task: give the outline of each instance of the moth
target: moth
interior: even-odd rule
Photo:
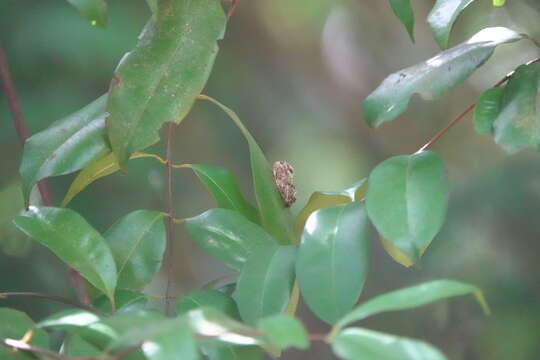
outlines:
[[[275,161],[272,166],[273,176],[274,180],[283,201],[285,207],[287,208],[291,206],[296,200],[296,190],[293,181],[294,173],[294,169],[288,162],[284,161]]]

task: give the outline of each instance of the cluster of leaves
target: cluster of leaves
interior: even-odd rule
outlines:
[[[294,315],[299,296],[318,317],[333,327],[331,333],[311,338],[329,342],[336,354],[345,359],[374,358],[397,359],[445,359],[444,355],[427,343],[347,326],[381,312],[408,309],[453,296],[473,294],[487,311],[487,307],[479,290],[471,285],[449,280],[435,281],[385,294],[356,306],[369,270],[370,222],[374,225],[388,254],[405,267],[417,263],[444,223],[449,193],[443,160],[431,150],[391,157],[374,168],[368,176],[343,191],[315,192],[295,218],[285,206],[273,179],[271,165],[252,135],[232,110],[201,92],[208,78],[227,22],[219,0],[162,0],[149,3],[154,13],[140,36],[136,48],[121,60],[112,79],[109,92],[82,109],[31,137],[26,143],[20,170],[26,202],[36,181],[80,170],[60,207],[31,206],[13,220],[18,228],[46,247],[83,276],[96,294],[92,304],[94,311],[74,309],[52,315],[36,324],[21,312],[3,308],[0,335],[6,347],[0,347],[0,353],[22,358],[54,351],[66,358],[86,356],[114,359],[197,359],[200,353],[210,359],[260,359],[263,350],[275,356],[288,347],[308,348],[311,337]],[[129,160],[147,156],[173,168],[190,168],[210,192],[218,207],[182,221],[196,244],[239,274],[234,282],[218,289],[209,288],[187,294],[176,302],[176,316],[167,318],[149,304],[144,289],[159,271],[167,243],[164,220],[171,221],[171,214],[149,210],[137,210],[123,217],[102,235],[80,215],[65,206],[93,181],[127,167]],[[496,46],[528,38],[507,28],[487,28],[466,41],[422,63],[390,75],[364,102],[365,118],[372,127],[392,120],[405,111],[413,93],[432,100],[458,85],[491,56]],[[242,132],[249,150],[256,207],[244,198],[233,174],[218,166],[197,164],[172,165],[157,155],[141,152],[159,140],[158,131],[165,122],[181,122],[197,100],[209,101],[223,110]],[[517,69],[508,79],[508,84],[488,90],[478,101],[475,117],[478,131],[493,134],[496,141],[509,151],[538,146],[539,137],[536,104],[540,66],[532,62]],[[454,18],[472,1],[438,1],[433,16],[446,15],[446,30],[436,38],[446,44]],[[67,333],[60,349],[50,349],[45,329],[62,329]],[[71,1],[88,14],[81,4],[99,6],[101,1]],[[404,1],[390,1],[401,19]]]

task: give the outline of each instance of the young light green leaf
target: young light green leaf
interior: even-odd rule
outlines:
[[[264,332],[269,343],[281,350],[293,347],[301,349],[307,349],[309,346],[309,341],[307,333],[302,324],[295,318],[287,314],[279,314],[264,318],[258,321],[257,326],[260,330]]]
[[[66,0],[71,4],[78,10],[82,17],[88,20],[92,26],[97,25],[101,27],[105,27],[107,20],[107,3],[103,0]]]
[[[457,18],[463,10],[471,4],[475,0],[437,0],[437,1],[429,14],[427,19],[435,39],[439,45],[443,49],[447,47],[452,27]]]
[[[370,174],[366,197],[366,206],[369,217],[383,238],[409,256],[413,262],[417,261],[442,226],[446,213],[448,198],[448,186],[443,161],[437,154],[428,151],[409,155],[396,156],[386,160],[377,166]]]
[[[25,143],[23,156],[20,169],[23,185],[24,197],[26,201],[34,184],[43,178],[71,173],[84,167],[106,152],[108,148],[105,131],[105,112],[106,94],[69,116],[54,123],[47,129],[30,137]]]
[[[347,203],[357,200],[361,200],[364,196],[367,185],[366,179],[362,179],[345,190],[337,191],[317,191],[312,194],[303,209],[297,214],[294,225],[295,233],[298,239],[301,237],[304,227],[309,216],[315,211],[324,208]]]
[[[32,330],[32,335],[28,344],[47,349],[49,348],[49,338],[47,333],[41,329],[36,329],[34,323],[25,313],[9,308],[0,308],[0,339],[11,339],[18,340],[22,339],[29,330]],[[35,358],[28,353],[20,351],[15,352],[2,344],[0,347],[0,359],[25,360],[30,360]]]
[[[237,306],[233,299],[220,291],[212,289],[208,289],[206,290],[194,291],[180,298],[176,305],[177,314],[184,314],[192,310],[203,307],[207,308],[211,307],[216,309],[230,317],[237,320],[240,318]]]
[[[40,207],[30,206],[27,211],[14,218],[15,225],[22,231],[51,250],[63,261],[76,270],[94,286],[105,294],[114,305],[114,292],[117,280],[116,266],[111,251],[103,238],[86,220],[73,210],[50,207]]]
[[[109,91],[107,127],[112,147],[121,167],[125,168],[130,155],[147,147],[158,141],[158,131],[165,122],[180,122],[186,116],[195,100],[202,90],[208,78],[218,50],[217,41],[222,38],[225,29],[226,19],[219,0],[164,0],[159,2],[157,12],[144,29],[136,48],[124,56],[115,72]]]
[[[504,88],[500,105],[501,107],[497,117],[493,123],[495,141],[505,150],[511,154],[528,147],[537,148],[540,146],[540,105],[538,100],[540,76],[540,63],[519,66]]]
[[[215,100],[202,94],[198,99],[210,101],[222,109],[238,127],[244,136],[249,146],[251,167],[254,187],[261,223],[265,230],[279,242],[284,245],[293,244],[295,240],[292,222],[292,218],[289,210],[284,207],[284,203],[278,190],[272,175],[272,168],[261,149],[247,129],[236,114],[232,110]]]
[[[499,45],[516,41],[526,38],[525,35],[503,27],[493,27],[481,30],[467,41],[441,53],[426,61],[391,74],[380,84],[378,88],[365,99],[363,105],[364,118],[370,126],[376,127],[383,123],[394,119],[406,110],[413,94],[419,94],[426,100],[436,99],[444,93],[454,88],[466,79],[491,56],[495,48]]]
[[[414,17],[414,13],[409,0],[389,0],[392,9],[397,18],[398,18],[405,27],[412,41],[414,42],[414,24],[415,20]]]
[[[200,180],[207,188],[217,203],[218,207],[237,211],[251,221],[255,223],[259,223],[257,211],[243,196],[240,191],[238,184],[233,174],[227,170],[223,168],[215,166],[205,165],[190,164],[185,166],[191,168]]]
[[[296,249],[292,246],[279,246],[270,244],[261,246],[254,250],[248,259],[241,272],[233,298],[236,300],[242,319],[249,324],[255,324],[260,319],[264,317],[280,313],[285,309],[289,301],[294,281],[294,265],[296,257]]]
[[[497,7],[501,7],[505,5],[505,0],[493,0],[493,6]]]
[[[333,324],[351,310],[357,301],[363,287],[368,272],[369,258],[368,219],[363,205],[359,202],[354,202],[347,204],[334,206],[316,211],[309,217],[303,233],[296,264],[296,273],[303,299],[312,311],[320,318],[328,323]]]
[[[242,269],[247,259],[254,249],[258,246],[266,244],[275,244],[275,240],[259,226],[251,222],[237,212],[232,210],[218,208],[209,210],[204,213],[194,217],[186,219],[186,228],[191,237],[210,255],[221,260],[228,266],[238,271]]]
[[[477,99],[474,114],[474,123],[476,131],[481,134],[493,134],[493,124],[500,112],[502,103],[502,99],[504,91],[504,87],[499,87],[497,88],[491,88],[487,90]]]
[[[332,348],[335,354],[340,357],[347,360],[367,359],[388,360],[446,360],[446,357],[438,350],[432,346],[424,342],[418,340],[401,337],[360,328],[348,328],[341,332],[337,337],[333,339]]]
[[[335,326],[334,332],[349,324],[383,312],[411,309],[450,297],[461,296],[472,294],[482,307],[485,313],[489,313],[489,309],[480,289],[472,285],[452,280],[436,280],[390,292],[376,297],[356,307],[353,311],[342,318]]]
[[[127,215],[116,222],[104,235],[105,238],[111,250],[117,266],[118,272],[117,288],[122,289],[140,290],[151,281],[155,274],[159,271],[166,246],[165,226],[163,220],[163,214],[157,211],[141,210],[137,210]]]

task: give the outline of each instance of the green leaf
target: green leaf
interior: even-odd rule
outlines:
[[[102,354],[101,350],[75,334],[70,334],[72,335],[67,336],[62,346],[61,353],[70,356],[98,356]]]
[[[29,330],[32,330],[32,336],[29,342],[29,344],[47,349],[49,348],[49,338],[46,332],[40,329],[36,329],[34,323],[25,313],[9,308],[0,308],[0,339],[11,339],[18,340],[22,339]],[[27,352],[19,351],[15,352],[2,344],[0,347],[0,359],[30,360],[35,358]]]
[[[189,164],[185,166],[191,168],[200,180],[207,188],[214,198],[218,207],[237,211],[251,221],[255,223],[259,223],[257,211],[242,195],[236,180],[232,173],[225,169],[217,166]]]
[[[70,186],[62,202],[61,206],[64,207],[78,194],[93,182],[102,177],[104,177],[114,173],[120,170],[120,167],[114,153],[108,152],[95,160],[82,169]],[[145,153],[133,153],[129,159],[150,158],[161,160],[158,155]]]
[[[21,215],[14,218],[15,225],[22,231],[51,250],[63,261],[76,270],[94,286],[108,296],[112,303],[114,303],[114,292],[117,280],[116,266],[111,251],[102,236],[77,213],[74,210],[50,207],[40,207],[30,206],[28,210]]]
[[[103,0],[66,0],[77,9],[81,15],[83,17],[89,21],[92,26],[97,25],[101,27],[105,27],[107,20],[107,3]]]
[[[284,245],[293,244],[295,239],[290,211],[284,207],[283,201],[273,178],[272,172],[272,168],[261,149],[247,129],[242,123],[238,116],[230,109],[217,101],[207,96],[201,95],[199,99],[210,101],[219,107],[230,117],[240,130],[244,136],[248,144],[250,153],[250,160],[254,187],[261,223],[265,230],[279,242]]]
[[[505,0],[493,0],[493,6],[497,7],[501,7],[505,5]]]
[[[474,114],[474,122],[476,131],[481,134],[489,134],[493,133],[493,124],[501,109],[501,103],[504,91],[504,87],[499,87],[497,88],[492,88],[487,90],[477,99]]]
[[[213,308],[235,319],[240,319],[237,306],[233,299],[220,291],[212,289],[205,290],[195,291],[184,296],[177,302],[176,307],[178,314],[184,314],[195,309],[204,307],[208,308],[209,307]]]
[[[152,14],[153,14],[157,13],[158,9],[157,2],[157,0],[146,0],[148,6]]]
[[[23,156],[20,169],[23,185],[24,198],[27,200],[33,185],[38,181],[47,177],[61,175],[73,172],[82,168],[104,154],[108,148],[105,131],[105,112],[106,94],[76,112],[54,123],[47,129],[30,137],[25,143]]]
[[[240,345],[253,345],[264,344],[263,334],[259,330],[251,328],[239,322],[234,320],[213,307],[204,307],[189,311],[185,316],[194,333],[207,338],[211,338],[226,343]]]
[[[505,150],[510,153],[514,153],[522,149],[529,147],[537,148],[540,144],[540,104],[538,104],[538,98],[540,75],[540,64],[524,65],[518,67],[504,88],[501,101],[499,114],[493,123],[495,141]]]
[[[237,212],[232,210],[218,208],[209,210],[195,217],[186,219],[186,228],[191,237],[210,255],[221,260],[228,266],[235,270],[240,271],[255,247],[266,244],[276,244],[272,237],[256,224],[251,222]]]
[[[129,312],[137,310],[141,310],[145,309],[148,302],[148,297],[144,294],[139,292],[128,290],[116,290],[115,295],[116,313],[120,313]],[[106,313],[112,313],[113,311],[111,305],[106,296],[100,296],[93,301],[94,307]]]
[[[340,333],[333,341],[332,346],[334,353],[341,358],[348,360],[366,359],[389,360],[445,360],[446,358],[441,352],[432,346],[422,341],[401,337],[360,328],[349,328]]]
[[[499,45],[516,41],[526,38],[526,34],[521,34],[503,27],[494,27],[481,30],[467,41],[448,50],[442,52],[429,60],[391,74],[381,83],[377,89],[364,100],[363,106],[364,118],[370,126],[378,126],[383,123],[394,119],[406,110],[413,94],[418,94],[426,100],[433,100],[454,88],[466,79],[491,56],[495,48]]]
[[[447,47],[451,31],[454,23],[461,12],[471,4],[475,0],[437,0],[437,1],[429,14],[427,20],[431,28],[433,35],[439,46],[443,49]]]
[[[355,200],[359,200],[363,199],[367,185],[366,179],[362,179],[345,190],[337,191],[317,191],[312,194],[303,209],[298,214],[295,220],[294,227],[297,238],[301,237],[304,227],[309,216],[315,211],[320,209],[351,202]]]
[[[301,349],[307,349],[310,345],[306,330],[298,320],[287,314],[279,314],[264,318],[258,321],[257,326],[260,330],[264,332],[269,343],[281,350],[293,347]]]
[[[234,346],[226,344],[216,343],[206,345],[203,350],[206,357],[210,360],[263,360],[263,354],[262,350],[258,347],[254,346]]]
[[[195,100],[202,90],[208,78],[218,50],[217,41],[222,38],[225,29],[226,19],[219,0],[163,0],[158,3],[158,11],[145,28],[135,49],[124,56],[117,68],[111,84],[107,109],[110,115],[107,119],[108,132],[112,147],[121,167],[125,168],[130,155],[151,145],[159,140],[158,131],[165,122],[180,122],[186,116]]]
[[[334,206],[316,211],[308,219],[301,241],[296,264],[296,273],[303,299],[312,311],[320,318],[328,323],[333,324],[351,310],[359,298],[367,275],[369,262],[369,226],[364,206],[359,202],[353,202],[348,204]]]
[[[237,303],[242,319],[249,324],[255,324],[260,319],[267,316],[281,313],[286,307],[289,301],[294,281],[294,266],[296,254],[296,248],[292,246],[263,245],[259,247],[251,254],[243,268],[238,281],[236,290],[233,296]]]
[[[414,42],[414,14],[412,8],[410,4],[410,0],[389,0],[392,9],[397,18],[400,20],[405,27],[412,41]]]
[[[125,216],[112,225],[110,229],[103,235],[110,247],[118,269],[118,276],[117,287],[123,289],[140,290],[152,280],[155,274],[159,271],[166,246],[165,226],[163,220],[163,214],[157,211],[141,210],[137,210]]]
[[[438,232],[443,224],[446,213],[448,198],[448,186],[443,161],[439,156],[429,151],[414,154],[392,157],[379,164],[370,174],[366,197],[366,206],[368,214],[381,236],[416,262]]]
[[[384,312],[409,309],[414,308],[447,298],[472,294],[483,308],[484,312],[489,313],[489,309],[480,289],[472,285],[452,280],[436,280],[390,292],[376,297],[360,305],[344,317],[335,325],[335,329],[341,328],[353,322],[365,319],[370,316]]]

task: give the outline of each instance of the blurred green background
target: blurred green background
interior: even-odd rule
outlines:
[[[401,24],[393,17],[386,0],[241,0],[229,27],[205,92],[236,110],[272,160],[288,160],[294,167],[299,200],[292,209],[297,212],[314,190],[338,190],[367,175],[372,167],[389,156],[413,152],[484,90],[522,62],[538,56],[540,51],[527,41],[503,46],[470,80],[438,101],[428,103],[414,98],[408,111],[399,119],[374,131],[366,126],[361,116],[361,102],[387,74],[425,59],[439,52],[424,20],[435,1],[413,0],[417,19],[415,44],[411,43]],[[449,132],[434,148],[446,161],[452,191],[447,221],[417,269],[407,269],[391,261],[373,235],[372,263],[362,300],[396,288],[438,278],[454,278],[481,286],[494,312],[487,318],[470,298],[456,299],[417,310],[377,316],[363,325],[379,330],[420,338],[438,345],[451,359],[536,360],[540,358],[540,207],[540,154],[529,151],[508,157],[486,136],[475,134],[470,117]],[[109,0],[109,22],[106,30],[90,26],[64,0],[0,0],[0,42],[6,51],[25,116],[32,134],[44,129],[54,121],[82,107],[106,91],[117,61],[132,47],[150,14],[143,0]],[[10,218],[22,209],[18,170],[22,149],[18,143],[3,94],[0,97],[0,291],[38,291],[73,297],[64,266],[47,249],[32,243],[12,227]],[[82,214],[102,232],[118,218],[137,208],[164,209],[164,168],[150,160],[132,160],[127,175],[116,174],[95,182],[69,205]],[[243,138],[226,117],[207,103],[198,103],[176,131],[174,152],[175,162],[206,163],[227,167],[237,175],[246,195],[252,198],[247,150]],[[489,0],[477,0],[458,21],[451,42],[457,44],[485,26],[507,26],[540,38],[540,6],[537,1],[509,0],[507,6],[495,10]],[[230,272],[201,252],[180,227],[177,233],[175,293],[179,295]],[[179,170],[174,174],[175,203],[178,217],[193,216],[215,205],[189,170]],[[52,304],[20,299],[0,302],[0,306],[15,306],[37,319],[62,307]],[[310,353],[288,352],[286,359],[333,359],[327,346],[316,344]],[[56,204],[61,200],[73,176],[49,179]],[[328,329],[303,307],[300,312],[309,328],[316,333]],[[163,294],[164,278],[160,277],[147,288],[149,294]],[[163,152],[162,144],[150,151]]]

